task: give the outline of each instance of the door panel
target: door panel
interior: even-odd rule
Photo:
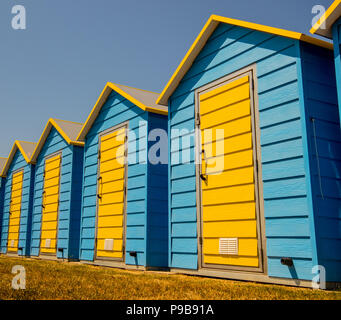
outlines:
[[[96,248],[96,254],[97,258],[109,258],[119,260],[123,260],[124,254],[124,227],[125,179],[126,133],[125,127],[104,135],[100,137],[99,146],[99,161],[98,182],[97,187],[98,191],[97,202],[97,225]]]
[[[57,246],[57,242],[59,207],[60,185],[61,162],[62,158],[60,154],[59,155],[46,159],[45,163],[44,180],[44,189],[42,203],[42,218],[41,235],[40,252],[43,254],[56,254]]]
[[[23,171],[13,174],[12,179],[11,194],[10,207],[9,226],[7,248],[8,252],[13,253],[17,253],[18,249],[19,236],[20,226],[21,210],[22,198],[23,176]]]
[[[200,186],[201,212],[202,260],[203,266],[210,267],[252,267],[256,268],[260,266],[259,257],[259,238],[257,224],[257,190],[255,164],[255,150],[253,132],[253,118],[251,92],[250,88],[251,75],[247,74],[235,80],[230,81],[217,87],[205,90],[198,95],[198,105],[200,118],[201,146]]]

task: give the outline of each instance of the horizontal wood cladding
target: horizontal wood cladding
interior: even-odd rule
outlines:
[[[341,208],[341,136],[334,63],[332,54],[327,50],[322,50],[310,45],[301,43],[301,50],[305,100],[305,105],[307,121],[307,127],[310,153],[309,157],[311,170],[311,178],[314,207],[314,222],[315,226],[318,263],[326,268],[327,281],[341,281]]]

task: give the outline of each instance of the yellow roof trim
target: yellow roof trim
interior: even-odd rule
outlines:
[[[112,91],[116,92],[131,102],[138,107],[145,111],[146,111],[163,115],[168,115],[168,111],[147,106],[143,103],[135,98],[119,87],[114,83],[108,82],[102,91],[93,108],[83,126],[76,140],[83,141],[86,135],[90,129],[93,123],[97,117],[102,107]],[[130,88],[151,93],[158,94],[153,92],[145,90],[130,87]]]
[[[317,34],[321,36],[323,36],[327,38],[332,39],[332,26],[336,20],[340,17],[341,13],[341,0],[335,0],[332,4],[322,16],[311,29],[310,32],[313,34]],[[322,26],[325,25],[325,27]]]
[[[247,28],[293,39],[310,43],[333,51],[333,46],[331,43],[300,33],[277,28],[244,21],[224,17],[215,15],[212,14],[190,48],[158,98],[155,104],[167,105],[168,99],[175,90],[183,77],[189,69],[195,59],[205,45],[207,41],[219,24],[220,23],[224,23]]]
[[[80,146],[84,146],[84,142],[76,141],[71,140],[68,136],[56,122],[53,118],[50,119],[51,123],[62,136],[68,144],[73,145]],[[76,124],[76,122],[66,121],[67,122]],[[77,124],[79,124],[78,122]]]
[[[39,140],[33,152],[31,159],[30,158],[30,163],[35,163],[38,156],[53,126],[67,143],[71,145],[74,145],[83,147],[84,143],[79,141],[75,141],[71,140],[67,134],[62,129],[57,123],[54,119],[50,118],[47,123]],[[69,121],[65,121],[71,123],[80,124],[78,123]]]
[[[9,169],[10,165],[13,160],[15,154],[17,150],[19,150],[27,163],[30,163],[30,158],[29,158],[21,145],[21,142],[36,144],[32,142],[22,141],[15,140],[15,141],[10,152],[8,157],[6,161],[0,176],[4,178],[6,177],[8,169]]]
[[[164,115],[168,115],[168,111],[166,111],[148,106],[144,104],[140,101],[136,99],[120,88],[115,84],[109,82],[107,85],[113,90],[140,108],[145,111],[156,113]],[[133,89],[147,92],[157,94],[157,93],[149,91],[136,88],[133,88]]]
[[[111,83],[109,81],[108,86],[114,91],[115,91],[122,96],[140,108],[145,111],[152,111],[150,112],[158,111],[162,112],[163,111],[153,108],[149,107],[145,105],[141,102],[130,95],[116,85],[117,84]],[[150,92],[150,91],[143,90],[135,88],[134,89],[143,91]],[[167,112],[166,114],[168,114]]]
[[[30,161],[30,157],[29,159],[25,152],[20,143],[20,141],[16,141],[18,147],[24,158],[27,163],[31,162]]]

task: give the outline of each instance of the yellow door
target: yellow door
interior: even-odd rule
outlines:
[[[59,209],[60,181],[61,159],[61,154],[56,156],[52,157],[45,160],[44,183],[44,189],[42,197],[42,221],[41,232],[40,253],[45,254],[56,254],[57,242],[58,215]]]
[[[97,233],[96,242],[97,258],[110,258],[118,260],[122,260],[124,255],[124,215],[125,193],[125,185],[126,129],[124,127],[100,137],[99,158],[99,170],[97,188],[98,191],[97,198],[98,203],[97,208]]]
[[[225,266],[259,267],[259,259],[256,206],[255,155],[252,128],[253,116],[251,111],[252,103],[250,88],[251,75],[246,75],[218,87],[204,91],[199,96],[201,139],[201,153],[202,161],[200,170],[202,217],[202,236],[201,240],[202,248],[202,261],[204,266]]]
[[[10,205],[9,228],[8,235],[8,252],[17,253],[18,249],[19,234],[20,228],[21,207],[22,201],[22,197],[23,175],[23,171],[13,174],[12,179],[11,196]]]

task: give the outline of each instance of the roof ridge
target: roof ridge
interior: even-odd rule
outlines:
[[[75,124],[83,125],[83,123],[79,122],[72,121],[66,120],[55,118],[50,118],[52,119],[56,121],[56,120],[59,121],[70,123]]]
[[[36,144],[37,142],[26,141],[22,140],[16,140],[17,142],[22,143],[27,143]]]
[[[159,95],[161,93],[159,93],[152,91],[138,88],[129,86],[128,85],[120,84],[112,82],[111,83],[118,86],[122,86],[137,90],[138,90],[151,93]]]

